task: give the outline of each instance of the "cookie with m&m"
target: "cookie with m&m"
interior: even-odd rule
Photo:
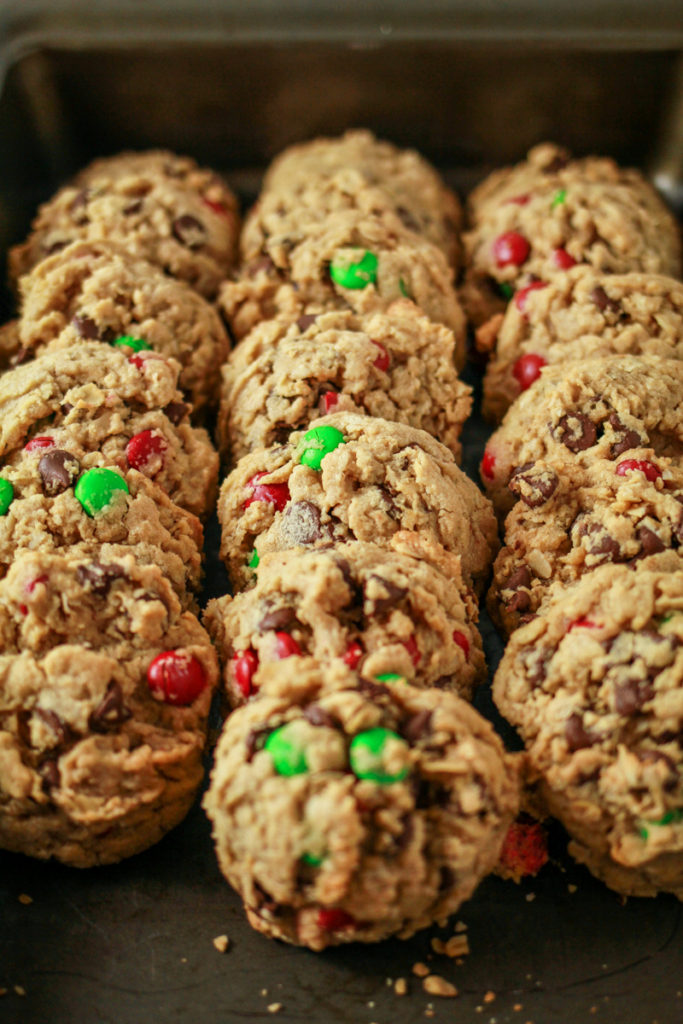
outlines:
[[[595,570],[572,586],[555,585],[537,617],[513,632],[493,682],[494,698],[502,714],[517,728],[524,742],[530,771],[538,781],[538,791],[548,813],[560,820],[570,835],[569,852],[609,886],[622,894],[651,896],[661,891],[683,897],[683,758],[681,754],[683,657],[683,575],[680,558],[662,553],[643,566],[607,565]]]
[[[138,565],[131,554],[102,553],[87,555],[32,552],[18,556],[0,587],[0,630],[3,652],[0,662],[0,688],[3,722],[3,747],[0,765],[0,844],[2,848],[79,867],[113,863],[149,847],[182,820],[192,804],[203,777],[202,756],[206,743],[208,714],[218,675],[215,651],[195,616],[183,610],[159,567]]]
[[[317,950],[353,941],[374,942],[393,935],[404,938],[454,912],[494,866],[519,802],[518,759],[506,753],[491,726],[465,700],[437,688],[421,689],[399,682],[368,680],[339,661],[326,663],[307,658],[280,660],[264,669],[261,695],[229,715],[217,747],[211,783],[203,803],[210,818],[221,871],[242,897],[250,924],[260,932]]]
[[[224,668],[224,688],[230,705],[241,704],[259,691],[261,667],[289,657],[313,656],[322,662],[337,658],[369,679],[403,681],[420,687],[431,686],[452,690],[468,700],[486,672],[477,620],[477,600],[461,579],[460,558],[416,533],[399,532],[383,546],[354,540],[335,548],[273,552],[260,560],[254,586],[240,593],[215,599],[208,606],[203,620],[219,650]]]

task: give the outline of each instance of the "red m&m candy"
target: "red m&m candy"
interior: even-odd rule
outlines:
[[[231,661],[232,673],[236,684],[244,697],[247,698],[254,692],[255,688],[252,681],[259,663],[257,653],[250,648],[245,650],[236,652]]]
[[[536,379],[540,376],[541,370],[548,363],[545,359],[539,355],[532,353],[528,353],[521,356],[515,363],[512,370],[513,375],[517,381],[522,391],[527,390]]]
[[[372,340],[372,344],[380,351],[377,357],[374,361],[373,365],[382,371],[388,371],[390,364],[390,357],[385,347],[379,342]]]
[[[159,434],[148,428],[131,438],[126,447],[126,455],[129,466],[147,475],[152,475],[158,472],[162,467],[164,454],[167,448],[166,440]]]
[[[319,401],[319,406],[321,413],[326,414],[330,413],[336,406],[339,400],[339,394],[333,391],[328,391],[321,395]]]
[[[484,477],[490,480],[494,479],[495,456],[490,451],[486,450],[484,453],[481,464],[481,472]]]
[[[318,927],[329,932],[355,927],[356,921],[354,917],[342,909],[331,908],[329,909],[320,909],[317,919]]]
[[[254,502],[259,501],[267,502],[273,504],[278,511],[282,511],[290,499],[290,492],[286,483],[279,483],[263,484],[257,483],[260,479],[267,475],[267,471],[261,471],[253,476],[246,484],[252,489],[252,493],[243,503],[243,508],[246,508]]]
[[[566,270],[576,265],[576,260],[563,248],[556,248],[551,255],[551,261],[556,268],[562,270]]]
[[[364,652],[360,643],[356,641],[352,641],[349,645],[343,657],[343,662],[352,669],[355,669],[363,656]]]
[[[493,241],[493,255],[498,267],[504,267],[509,265],[520,266],[526,261],[530,251],[530,245],[526,238],[517,232],[512,231],[501,234]]]
[[[54,447],[55,443],[53,438],[48,436],[37,436],[29,441],[24,447],[25,452],[32,452],[30,451],[45,449]]]
[[[176,706],[185,706],[190,704],[199,696],[206,686],[206,679],[203,666],[196,658],[184,652],[176,650],[163,652],[156,656],[150,664],[147,671],[148,686],[154,698]]]
[[[405,647],[409,654],[413,663],[414,667],[418,666],[422,656],[417,645],[414,635],[411,635],[406,641],[402,641],[403,646]]]
[[[541,281],[531,281],[528,285],[516,292],[514,299],[515,304],[520,312],[524,312],[528,295],[532,291],[542,289],[547,286],[547,282]]]
[[[649,481],[653,482],[663,475],[657,466],[651,462],[646,460],[626,459],[619,463],[616,468],[616,474],[622,476],[631,471],[641,471]]]
[[[276,654],[279,659],[283,659],[293,655],[299,655],[302,653],[300,647],[290,634],[283,632],[276,632]]]
[[[470,646],[469,641],[465,634],[460,631],[455,630],[452,635],[455,642],[463,651],[467,660],[469,657]]]

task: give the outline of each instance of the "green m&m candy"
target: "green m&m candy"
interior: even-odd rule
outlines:
[[[640,826],[639,831],[641,838],[646,839],[649,837],[649,828],[654,827],[672,824],[676,824],[683,821],[683,809],[675,809],[668,811],[661,819],[649,821],[645,824],[650,827]]]
[[[407,763],[394,772],[390,771],[385,763],[388,745],[393,741],[404,746],[407,750],[408,746],[400,736],[391,730],[381,727],[376,727],[360,733],[355,736],[351,742],[349,752],[350,765],[355,775],[361,779],[366,779],[386,785],[401,781],[408,774],[409,768]]]
[[[254,570],[258,567],[260,560],[259,556],[255,547],[252,551],[247,563],[248,567]]]
[[[5,515],[7,512],[14,498],[14,489],[12,483],[4,478],[0,478],[0,515]]]
[[[567,189],[561,189],[556,192],[552,199],[551,208],[554,208],[564,203],[566,199],[567,193]]]
[[[362,289],[375,282],[377,277],[378,261],[377,256],[367,249],[360,260],[353,262],[334,262],[330,264],[330,275],[333,281],[341,287],[356,290]]]
[[[305,751],[299,736],[298,722],[292,721],[272,731],[268,737],[263,747],[271,756],[277,773],[284,776],[292,776],[305,773],[309,770],[305,755]]]
[[[389,672],[380,674],[375,677],[377,681],[382,682],[397,682],[406,683],[406,678],[400,674],[396,673]]]
[[[303,437],[299,462],[319,472],[323,458],[346,441],[341,431],[330,425],[324,425],[310,430]]]
[[[305,852],[300,858],[302,862],[308,865],[313,867],[317,867],[321,865],[325,857],[309,852]]]
[[[126,347],[136,352],[153,349],[151,345],[142,339],[131,336],[119,336],[110,343],[116,347]]]
[[[509,301],[512,297],[514,293],[514,289],[509,283],[505,282],[499,282],[498,287],[502,297]]]
[[[128,485],[121,475],[115,471],[107,468],[93,468],[86,471],[79,479],[75,488],[75,496],[87,514],[92,517],[106,509],[111,503],[116,493],[121,492],[129,493]]]

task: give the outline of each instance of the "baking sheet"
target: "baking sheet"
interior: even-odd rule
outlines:
[[[237,897],[218,874],[206,818],[197,805],[183,824],[154,848],[117,866],[81,872],[0,852],[0,998],[0,1023],[13,1024],[140,1024],[149,1020],[187,1024],[250,1021],[305,1021],[309,1024],[412,1024],[417,1021],[540,1024],[677,1024],[683,1020],[683,947],[680,903],[671,897],[623,901],[566,858],[562,830],[551,831],[551,860],[538,877],[518,885],[491,877],[451,921],[404,942],[341,948],[315,954],[266,939],[248,928]],[[37,202],[49,196],[63,177],[96,155],[127,147],[167,145],[222,168],[247,200],[253,197],[263,163],[292,139],[363,123],[401,144],[419,145],[460,186],[468,186],[489,166],[515,157],[544,135],[572,145],[579,151],[601,150],[646,166],[673,147],[666,112],[675,106],[679,55],[675,49],[654,52],[485,48],[401,45],[378,50],[317,44],[304,47],[177,44],[176,49],[76,41],[74,37],[51,47],[40,45],[11,62],[0,100],[0,240],[3,248],[23,237]],[[428,996],[411,968],[419,961],[454,984],[459,994],[451,1000]],[[215,518],[208,530],[206,598],[224,591],[226,580],[217,558],[218,538]],[[458,921],[465,925],[471,952],[459,962],[433,952],[430,939],[450,937]],[[487,428],[475,417],[464,432],[465,467],[475,479]],[[492,671],[500,655],[501,642],[483,616],[485,647]],[[495,718],[487,688],[475,698],[480,709]],[[225,933],[231,939],[227,952],[218,952],[212,940]],[[408,979],[405,997],[393,991],[397,978]],[[11,296],[3,293],[3,315],[11,311]]]

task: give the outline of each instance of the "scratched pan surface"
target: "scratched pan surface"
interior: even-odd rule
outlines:
[[[624,5],[617,36],[608,22],[556,2],[554,21],[533,2],[520,4],[517,22],[478,22],[475,4],[449,4],[461,20],[443,19],[440,4],[426,4],[421,22],[389,17],[374,24],[361,4],[325,23],[335,6],[326,0],[310,12],[292,1],[282,6],[280,22],[268,17],[273,5],[261,0],[238,23],[230,3],[166,4],[173,17],[159,21],[159,5],[108,4],[21,4],[5,1],[0,17],[0,242],[2,250],[25,235],[33,208],[91,157],[129,147],[168,146],[222,169],[248,202],[257,190],[259,172],[276,151],[295,139],[363,123],[401,144],[417,146],[444,168],[453,184],[465,189],[490,167],[518,157],[535,141],[550,136],[582,153],[600,150],[648,169],[674,202],[680,203],[682,17],[676,5]],[[683,1020],[683,943],[680,904],[672,898],[621,901],[566,857],[561,830],[551,833],[552,864],[520,886],[490,878],[456,918],[466,924],[471,951],[460,964],[431,952],[430,938],[451,936],[455,920],[407,941],[343,948],[317,955],[264,939],[247,927],[238,899],[218,874],[206,818],[199,807],[157,847],[118,866],[83,872],[0,852],[0,989],[0,1022],[11,1024],[137,1024],[149,1020],[187,1024],[269,1020],[313,1024],[412,1024],[417,1021],[537,1024],[677,1024]],[[427,996],[411,968],[419,960],[458,987],[455,1000]],[[222,591],[226,581],[216,556],[218,540],[214,521],[207,540],[207,597]],[[465,433],[465,467],[474,477],[487,432],[476,416]],[[486,651],[492,671],[500,655],[501,642],[485,622]],[[387,979],[408,978],[408,995],[397,997]],[[231,937],[228,953],[218,953],[211,941],[222,933]],[[486,688],[476,697],[480,709],[493,716]],[[11,297],[2,293],[3,317],[11,314]]]

